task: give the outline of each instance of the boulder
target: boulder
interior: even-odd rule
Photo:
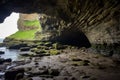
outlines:
[[[46,50],[38,50],[34,53],[38,54],[42,54],[46,53]]]
[[[5,58],[4,62],[12,62],[12,59],[10,58],[6,59]]]
[[[19,43],[21,44],[14,44],[9,46],[8,48],[11,49],[20,49],[22,47],[27,47],[27,44],[23,43]]]
[[[4,51],[0,51],[0,54],[4,54],[5,52]]]
[[[41,75],[47,75],[48,73],[48,69],[38,69],[40,70],[35,69],[28,72],[28,73],[30,77]]]
[[[10,58],[6,59],[2,58],[0,58],[0,64],[2,64],[6,62],[10,63],[11,61],[12,63],[12,59]]]
[[[51,47],[52,46],[52,42],[46,42],[44,45],[44,46]]]
[[[20,51],[29,51],[30,49],[30,47],[24,47],[20,48]]]
[[[34,56],[35,54],[36,53],[29,52],[23,52],[19,53],[20,56],[27,57],[36,57]]]
[[[60,72],[59,71],[58,69],[50,69],[49,72],[49,74],[54,76],[58,76]]]
[[[9,70],[5,72],[5,80],[18,80],[23,78],[24,76],[24,68],[18,68],[20,69],[15,69]]]
[[[82,61],[82,59],[78,58],[73,58],[72,61]]]
[[[0,58],[0,64],[3,64],[4,63],[4,59],[2,58]]]
[[[54,46],[52,47],[58,50],[67,48],[67,46],[57,43],[55,43],[51,46]]]
[[[50,56],[50,54],[37,54],[32,57],[41,57],[46,56]]]

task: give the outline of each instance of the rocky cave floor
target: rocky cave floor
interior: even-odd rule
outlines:
[[[116,80],[120,80],[120,58],[118,55],[117,57],[119,58],[114,57],[115,55],[111,57],[106,57],[101,55],[96,52],[94,52],[91,48],[87,49],[84,48],[78,49],[74,47],[72,48],[59,49],[60,53],[61,54],[53,55],[47,55],[49,54],[41,55],[37,55],[40,54],[44,54],[40,50],[40,53],[36,52],[38,54],[36,55],[27,55],[31,53],[31,52],[26,52],[28,47],[25,49],[26,48],[20,50],[22,50],[21,53],[24,58],[14,61],[11,62],[10,60],[0,64],[0,69],[1,75],[4,71],[6,73],[0,76],[0,80]],[[32,47],[32,53],[34,51]],[[5,79],[4,78],[5,76]]]

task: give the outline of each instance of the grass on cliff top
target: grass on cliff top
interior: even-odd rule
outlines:
[[[24,22],[24,26],[26,26],[30,27],[31,26],[40,27],[40,23],[39,20],[37,20],[31,21],[27,20],[25,21]]]
[[[18,31],[14,34],[8,37],[20,40],[35,40],[35,33],[38,31],[42,31],[41,26],[39,20],[35,20],[33,21],[26,21],[24,22],[24,26],[32,27],[30,26],[35,27],[39,27],[36,29],[24,31]]]
[[[18,31],[14,34],[9,37],[12,38],[17,39],[22,40],[20,39],[25,40],[34,40],[35,35],[36,31],[37,30],[30,30],[28,31]]]

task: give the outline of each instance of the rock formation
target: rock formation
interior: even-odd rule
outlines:
[[[25,24],[27,21],[32,21],[39,20],[39,18],[38,14],[34,13],[32,14],[20,14],[19,17],[20,17],[18,21],[18,28],[20,31],[31,30],[37,28],[39,27],[33,26],[29,25],[31,26],[29,26]]]
[[[53,23],[55,23],[53,30],[57,25],[57,32],[58,30],[57,38],[56,36],[55,38],[53,34],[54,39],[54,40],[63,41],[61,42],[66,41],[65,44],[67,41],[71,41],[68,43],[76,42],[76,44],[84,43],[84,45],[90,46],[90,42],[92,44],[106,44],[110,45],[111,44],[115,44],[119,45],[120,43],[120,37],[119,39],[120,31],[120,10],[120,1],[118,0],[1,0],[0,3],[0,10],[3,12],[0,12],[0,22],[2,22],[10,13],[14,11],[16,12],[27,13],[31,13],[36,12],[40,14],[46,14],[46,15],[51,17],[51,20],[49,21],[54,20],[56,17],[57,21]],[[51,24],[47,23],[49,24],[44,23],[47,25],[49,25],[48,28],[51,28]],[[46,28],[45,26],[42,27]],[[50,23],[54,24],[51,22],[50,22]],[[50,19],[46,19],[48,20]]]

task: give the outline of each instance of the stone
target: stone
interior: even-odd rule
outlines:
[[[51,78],[55,77],[52,75],[40,75],[40,77]]]
[[[5,72],[5,80],[18,80],[23,78],[24,76],[24,68],[18,68],[20,69],[15,69],[9,70]]]
[[[82,59],[77,58],[73,58],[72,61],[82,61]]]
[[[5,52],[4,51],[0,51],[0,54],[5,54]]]
[[[38,54],[42,54],[47,52],[44,50],[38,50],[34,53]]]
[[[90,62],[89,60],[83,60],[83,64],[84,66],[88,66]]]
[[[5,58],[4,62],[12,62],[12,59],[10,58],[6,59]]]
[[[20,48],[20,51],[29,51],[30,49],[30,47],[24,47]]]
[[[23,43],[18,43],[20,44],[14,44],[7,47],[10,49],[20,49],[22,47],[27,47],[27,44]]]
[[[91,77],[86,75],[85,75],[81,77],[84,79],[89,78]]]
[[[59,71],[58,69],[49,69],[49,74],[54,76],[58,76],[60,72]]]
[[[2,58],[0,58],[0,64],[3,64],[4,63],[4,59]]]
[[[52,55],[56,55],[60,54],[60,51],[55,49],[52,49],[48,52]]]
[[[74,77],[70,77],[72,78],[69,80],[78,80]]]
[[[19,55],[26,57],[30,56],[30,53],[19,53]]]
[[[113,59],[113,61],[117,66],[120,65],[120,59]]]
[[[58,50],[64,49],[67,48],[66,46],[58,43],[54,43],[53,45],[53,49],[54,48]]]
[[[39,63],[37,62],[35,62],[35,65],[39,65]]]
[[[28,79],[24,79],[27,80],[34,80],[31,78],[26,78]]]
[[[42,69],[40,70],[34,70],[28,71],[29,76],[33,77],[34,76],[43,75],[47,75],[48,74],[48,70],[46,69]]]
[[[50,56],[50,54],[35,54],[37,55],[33,55],[33,57],[41,57],[46,56]]]
[[[39,50],[37,48],[33,48],[29,50],[32,52],[35,52]]]
[[[46,42],[44,45],[44,46],[49,47],[53,46],[52,45],[52,42]]]
[[[11,61],[12,63],[12,59],[9,58],[7,59],[0,58],[0,64],[2,64],[6,62],[10,63]]]

